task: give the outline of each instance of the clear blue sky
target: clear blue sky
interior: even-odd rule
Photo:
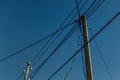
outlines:
[[[55,31],[64,20],[66,17],[75,6],[75,0],[0,0],[0,59],[1,59],[13,53],[34,42],[35,41],[40,39]],[[120,58],[120,34],[120,16],[112,22],[106,30],[101,33],[97,38],[96,36],[96,41],[100,47],[101,50],[104,58],[112,75],[113,79],[114,80],[119,80],[120,78],[119,73],[120,75],[120,62],[119,64]],[[16,80],[16,79],[26,67],[26,62],[30,60],[32,60],[33,56],[37,53],[44,44],[47,41],[44,41],[39,44],[28,49],[15,56],[8,59],[0,63],[0,80]],[[61,49],[56,52],[56,53],[42,69],[35,77],[33,80],[47,80],[50,75],[74,53],[77,48],[76,49],[77,39],[77,33],[75,33],[65,44]],[[93,32],[93,34],[95,33],[113,17],[116,13],[120,11],[120,1],[118,0],[106,0],[103,4],[88,20],[89,32]],[[110,80],[110,78],[100,56],[96,47],[93,40],[90,45],[91,47],[92,64],[93,66],[94,80]],[[83,77],[81,57],[79,54],[76,58],[72,71],[68,77],[68,80],[84,80]],[[71,62],[67,65],[66,65],[64,69],[60,71],[57,75],[53,77],[53,80],[60,80],[64,78],[65,74],[69,68],[71,64]],[[46,54],[43,59],[42,59],[38,62],[36,66],[38,66],[44,59],[50,53],[46,53]],[[94,0],[89,0],[89,4]],[[56,45],[59,40],[53,45],[57,46]],[[60,39],[63,38],[61,35]],[[34,69],[36,67],[33,67],[33,71]],[[50,50],[54,48],[52,46],[52,48]],[[22,78],[19,80],[23,80]],[[90,37],[91,39],[91,34]]]

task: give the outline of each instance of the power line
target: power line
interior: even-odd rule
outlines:
[[[54,35],[51,35],[51,37],[48,41],[43,47],[40,51],[39,53],[38,51],[38,55],[37,53],[36,56],[32,59],[32,63],[38,56],[40,52],[41,53],[42,51],[45,47],[50,41],[54,36],[56,34],[52,34]],[[77,8],[75,7],[66,18],[63,22],[58,28],[58,29],[61,28],[68,19],[72,14],[75,10]],[[36,61],[40,61],[38,60],[43,56],[45,52],[51,45],[56,39],[55,40],[51,42],[51,43],[47,48],[39,57],[34,63],[33,66],[38,62]],[[86,0],[86,2],[82,5],[81,9],[84,7],[88,0]],[[82,1],[82,0],[77,4],[79,5]],[[62,32],[58,34],[59,36]],[[73,17],[71,20],[72,22]],[[69,20],[69,22],[70,22],[70,21]]]
[[[64,80],[67,80],[67,78],[71,71],[73,67],[75,61],[75,57],[72,62],[71,66],[66,74],[64,78]]]
[[[85,44],[77,51],[74,53],[74,55],[69,58],[64,64],[51,75],[48,79],[49,80],[61,70],[70,60],[71,62],[71,58],[72,60],[79,52],[80,51],[89,43],[95,38],[96,38],[97,35],[101,33],[104,29],[106,29],[109,24],[120,15],[120,12],[118,12],[115,16],[102,27],[90,40]]]
[[[38,43],[43,40],[39,40],[41,41],[37,41],[34,43],[25,48],[24,48],[17,52],[13,54],[8,56],[8,57],[1,59],[0,62],[1,62],[15,55],[16,55],[21,52],[28,48],[29,48]],[[78,5],[83,1],[81,0],[77,5],[70,13],[63,22],[58,28],[58,29],[61,28],[68,19],[72,14],[75,10],[77,6],[77,10],[78,9]],[[54,36],[55,34],[51,35],[49,36],[48,34],[48,38],[49,37],[51,37],[48,41],[43,47],[42,50],[39,50],[41,51],[37,54],[36,55],[33,59],[32,61],[34,61],[38,56],[40,52],[42,52],[42,51],[45,47],[50,41]],[[35,63],[43,56],[41,55],[45,55],[44,54],[46,50],[45,50],[35,62],[33,65],[35,65]],[[88,1],[89,0],[84,1],[86,2],[81,6],[81,9],[85,6]],[[53,43],[56,39],[53,41],[52,41]],[[47,48],[48,49],[50,46],[47,47]],[[73,17],[71,20],[72,22]],[[47,39],[47,36],[46,38],[44,39]],[[69,22],[70,22],[70,21],[69,20]],[[62,33],[62,32],[61,31],[61,33]],[[58,35],[59,35],[59,34],[58,33]]]
[[[83,4],[79,9],[80,12],[82,8],[85,7],[86,3],[87,5],[88,0],[86,0]],[[78,13],[76,12],[70,20],[70,22],[76,17]],[[79,4],[78,3],[78,5],[79,5]]]
[[[39,55],[35,57],[38,57],[35,61],[33,64],[32,62],[33,66],[41,59],[41,58],[50,47],[50,46],[54,45],[53,44],[62,33],[64,31],[62,31],[56,36],[58,37],[54,37],[56,38],[52,41],[51,42],[47,47],[42,53],[40,56]],[[41,51],[38,53],[39,54]]]
[[[5,60],[10,58],[14,56],[27,49],[37,44],[51,36],[65,29],[74,23],[75,23],[75,21],[73,22],[68,24],[62,28],[50,34],[43,38],[39,40],[34,42],[34,43],[31,44],[26,47],[25,47],[20,50],[16,51],[16,52],[11,54],[4,58],[0,59],[0,62],[6,61]]]
[[[79,48],[81,44],[82,47],[83,43],[83,33],[81,23],[81,22],[82,21],[78,21],[78,49]],[[84,66],[84,60],[82,52],[83,54],[83,50],[81,50],[82,61],[82,65],[83,69],[84,77],[86,80],[86,76]],[[81,14],[80,16],[79,6],[77,2],[77,0],[76,1],[77,10],[79,19],[80,20],[80,18]],[[79,42],[80,40],[79,39],[81,38],[81,42]],[[79,43],[80,43],[80,44],[79,45]]]
[[[35,65],[36,62],[44,55],[47,49],[54,43],[55,40],[57,39],[58,36],[60,36],[62,34],[63,31],[62,31],[57,35],[56,39],[54,39],[51,43],[46,49],[45,48],[55,35],[55,34],[51,36],[51,37],[43,47],[36,55],[33,59],[32,62],[39,56],[39,58],[35,62],[33,65]],[[70,14],[66,17],[66,19],[63,21],[63,23],[59,26],[57,30],[60,29],[65,23],[68,19],[73,13],[75,11],[76,7],[71,11]],[[44,50],[44,52],[41,55],[40,54]],[[82,0],[78,4],[80,4],[82,2]],[[69,21],[70,24],[70,21]],[[45,50],[44,49],[45,49]],[[40,55],[40,56],[39,55]]]
[[[31,61],[32,65],[34,60],[35,62],[35,60],[39,55],[45,48],[51,40],[53,37],[52,35],[50,38],[40,50]],[[42,53],[41,55],[43,55]]]
[[[94,38],[94,42],[100,56],[103,62],[103,64],[104,64],[110,78],[110,80],[113,80],[111,72],[104,58],[102,54],[102,52],[98,44]],[[92,32],[91,33],[93,36]]]
[[[71,35],[75,32],[77,28],[76,27],[76,23],[73,27],[67,34],[64,38],[59,44],[48,57],[39,65],[33,73],[31,73],[31,75],[33,74],[33,76],[30,77],[33,79],[34,77],[38,72],[45,64],[54,54],[60,47]]]
[[[97,2],[100,4],[96,4],[92,10],[86,15],[88,15],[87,18],[91,16],[101,5],[106,1],[104,0]]]
[[[82,0],[78,3],[79,5],[82,1]],[[78,8],[78,7],[77,6],[77,8]],[[70,15],[71,15],[71,14],[70,13]],[[38,59],[37,58],[37,60],[38,60]]]
[[[94,0],[90,6],[86,11],[84,14],[87,14],[89,10],[93,7],[97,0]]]

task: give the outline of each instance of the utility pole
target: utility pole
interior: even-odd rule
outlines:
[[[88,29],[87,25],[86,16],[84,15],[80,18],[82,19],[83,33],[84,45],[85,45],[84,50],[85,60],[86,70],[86,74],[87,80],[93,80],[92,66],[91,62],[90,51],[89,45],[88,41],[89,41],[88,33]]]
[[[25,80],[30,80],[30,77],[28,75],[29,71],[32,70],[32,67],[30,66],[31,62],[29,62],[31,61],[27,62],[27,67],[24,71],[25,74],[24,79]]]

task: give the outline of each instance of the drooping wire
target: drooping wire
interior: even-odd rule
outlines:
[[[69,23],[68,25],[54,32],[41,39],[36,41],[33,43],[23,48],[22,49],[15,52],[9,55],[8,56],[1,59],[0,58],[0,62],[2,62],[6,60],[6,59],[10,59],[9,58],[14,56],[27,49],[37,44],[42,41],[55,34],[64,29],[68,27],[69,24],[70,25]],[[71,16],[74,11],[76,8],[74,8],[72,12],[71,10],[71,13],[69,15],[65,20],[61,26],[66,22],[69,17],[70,16]],[[81,2],[80,1],[80,3],[81,3]]]
[[[63,39],[53,51],[40,65],[35,69],[37,70],[33,70],[35,71],[30,74],[32,80],[34,77],[38,72],[45,64],[45,63],[49,62],[48,61],[55,53],[62,45],[76,30],[76,23],[73,27],[67,34]]]
[[[104,58],[102,54],[102,52],[95,38],[94,41],[96,47],[98,51],[98,53],[100,56],[106,69],[110,78],[110,80],[113,80],[111,72]],[[90,31],[91,35],[93,35],[92,31],[91,33]]]
[[[41,68],[42,66],[41,64],[38,68],[38,69],[35,70],[38,71],[40,66]],[[52,52],[54,53],[56,50],[56,49]],[[59,44],[57,48],[60,46]],[[65,40],[64,38],[63,40]],[[67,36],[66,37],[67,39]],[[63,42],[63,41],[62,40],[62,42]],[[60,42],[60,44],[61,44],[61,43]],[[44,63],[44,62],[43,61],[43,63]]]
[[[43,49],[45,48],[45,46],[47,46],[47,44],[50,42],[49,40],[51,40],[54,37],[55,34],[57,34],[59,32],[53,33],[54,34],[48,37],[49,38],[50,37],[50,39],[49,39],[40,51],[34,57],[31,61],[32,62],[32,66],[34,66],[44,54],[46,50],[51,46],[53,42],[57,39],[57,37],[61,34],[61,35],[64,29],[66,29],[66,28],[64,28],[65,27],[69,26],[76,22],[74,22],[65,26],[63,28],[57,30],[60,32],[57,36],[56,39],[53,40],[50,45],[48,45],[48,47],[45,49],[45,51],[40,55],[41,52],[42,52]],[[17,80],[20,79],[23,76],[23,73],[22,73],[17,77]],[[36,60],[37,57],[39,56],[39,58]],[[36,61],[33,63],[33,61]],[[61,26],[63,26],[61,25]],[[60,28],[60,27],[59,27]],[[63,29],[63,30],[62,29]],[[40,55],[40,56],[39,55]],[[22,75],[21,75],[22,74]]]
[[[80,8],[83,8],[88,0],[83,4],[84,5]],[[75,7],[72,12],[71,12],[69,16],[71,16],[73,12],[75,9]],[[80,1],[77,5],[81,3],[83,1]],[[39,61],[37,60],[41,58],[39,58],[35,61]],[[71,20],[72,22],[73,17]],[[78,10],[78,5],[77,8]],[[68,18],[68,17],[67,16],[67,18]],[[67,20],[67,19],[66,18],[66,20]],[[46,50],[45,49],[45,51],[46,51]],[[41,56],[40,55],[40,57],[41,57]]]
[[[83,1],[79,2],[80,5],[81,2]],[[85,5],[84,3],[82,7]],[[88,1],[89,0],[87,0],[87,1]],[[72,19],[71,18],[71,20],[72,20]]]
[[[34,63],[32,63],[33,64],[33,66],[37,63],[37,61],[39,61],[40,58],[42,57],[48,48],[50,47],[52,44],[57,38],[59,35],[62,34],[62,31],[57,35],[56,39],[54,39],[51,43],[44,51],[41,55],[40,54],[45,47],[50,41],[54,37],[55,34],[52,35],[47,37],[51,37],[48,41],[43,47],[35,56],[32,60],[31,62],[35,61]],[[75,11],[76,7],[70,12],[70,14],[66,17],[66,19],[63,21],[63,23],[58,27],[58,29],[62,27],[68,19],[73,13]],[[73,20],[73,18],[69,22],[70,23]],[[82,0],[78,4],[80,4],[82,2]],[[35,61],[35,59],[38,57],[38,59]],[[22,75],[18,76],[20,78],[20,76],[22,76]],[[83,6],[84,6],[85,4]],[[73,22],[73,23],[75,23]],[[82,7],[81,7],[82,8]],[[39,55],[40,55],[40,56]],[[39,57],[38,57],[39,56]],[[18,78],[17,78],[18,79]]]
[[[60,29],[50,34],[43,38],[39,40],[34,42],[34,43],[31,44],[26,47],[25,47],[20,50],[16,51],[16,52],[11,54],[4,58],[0,59],[0,62],[6,61],[5,60],[10,58],[14,56],[27,49],[39,43],[44,40],[57,33],[65,29],[71,25],[75,23],[76,22],[74,22],[67,24],[67,25]]]
[[[52,79],[52,77],[58,73],[64,66],[76,56],[83,48],[95,38],[104,30],[108,27],[108,25],[120,15],[120,12],[119,12],[113,17],[111,18],[113,19],[109,19],[111,20],[107,22],[99,31],[94,34],[96,35],[92,35],[94,36],[85,44],[77,51],[68,59],[65,63],[52,74],[48,79],[48,80]]]
[[[32,61],[34,61],[38,57],[38,59],[33,63],[34,66],[37,63],[37,61],[39,61],[40,58],[43,56],[49,47],[55,42],[56,39],[58,38],[58,36],[60,36],[62,34],[63,31],[61,31],[53,41],[50,43],[50,45],[44,50],[44,49],[50,41],[54,37],[54,35],[52,36],[51,37],[48,41],[44,46],[36,55],[33,59]],[[70,12],[70,14],[66,17],[66,19],[63,21],[63,23],[58,27],[58,29],[61,28],[68,19],[73,13],[75,11],[76,7]],[[39,55],[44,50],[44,52],[40,56]],[[72,19],[69,21],[69,24],[73,19]],[[78,4],[80,4],[82,2],[82,0]],[[38,56],[39,56],[39,57]]]
[[[50,37],[51,37],[49,40],[53,39],[52,38],[57,32],[57,31],[45,37],[44,38],[44,39],[39,40],[28,46],[22,49],[15,53],[14,53],[11,55],[7,57],[0,60],[0,62],[1,62],[15,55],[16,55],[21,52],[27,49],[40,42]],[[76,7],[70,12],[70,13],[59,27],[58,29],[64,25],[64,24],[73,13],[75,11]],[[35,62],[33,65],[34,65],[38,62],[36,61],[40,61],[38,60],[43,56],[45,52],[50,46],[47,47],[47,48],[39,57]],[[38,52],[34,58],[33,57],[32,62],[35,60],[40,53],[42,51]],[[84,4],[82,5],[80,9],[81,9],[87,4],[88,0],[86,0]],[[78,1],[78,5],[81,4],[82,0],[79,2]],[[76,16],[73,16],[71,20],[69,22],[73,21],[73,18]],[[45,44],[47,45],[47,43],[51,42],[49,41]],[[68,25],[70,24],[66,25],[66,26],[70,26]],[[51,43],[55,41],[56,39],[53,41]],[[75,20],[73,23],[76,22]],[[45,47],[41,48],[44,49],[44,48]],[[62,29],[64,29],[63,27]],[[60,31],[59,29],[58,31]],[[62,33],[62,32],[61,31],[61,33]],[[58,35],[59,35],[59,34],[58,33]]]

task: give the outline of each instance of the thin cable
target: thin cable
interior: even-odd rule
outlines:
[[[77,9],[77,11],[79,19],[80,19],[80,15],[79,6],[77,0],[75,0]]]
[[[33,78],[34,78],[34,77],[38,72],[45,64],[54,54],[62,45],[76,30],[76,23],[74,26],[68,33],[64,38],[54,50],[42,63],[38,66],[34,72],[33,76],[30,77]],[[32,72],[31,74],[32,75]]]
[[[41,41],[43,40],[41,39],[42,40],[39,40],[28,46],[14,53],[13,54],[6,57],[0,60],[0,62],[1,62],[15,55],[16,55],[21,52],[28,48],[29,48],[34,45],[40,42]],[[58,29],[61,28],[68,19],[72,14],[75,10],[77,8],[75,7],[66,18],[63,22],[58,28]],[[44,37],[43,41],[44,40],[51,36],[52,36],[48,41],[46,44],[42,49],[42,51],[45,47],[50,41],[49,40],[53,39],[51,38],[56,34],[54,33],[52,34],[45,37]],[[32,60],[32,63],[34,61],[41,51],[40,49],[40,52],[37,54],[36,55]],[[39,58],[41,58],[44,53],[42,54],[41,54]],[[79,2],[79,5],[82,1],[82,0]],[[35,63],[39,60],[37,59]],[[54,42],[56,40],[55,38]],[[60,35],[60,34],[59,33],[59,35]],[[49,48],[49,47],[48,46],[48,48]],[[46,51],[46,50],[45,49],[45,51]],[[34,63],[34,65],[35,65],[35,64]],[[17,77],[17,79],[18,79],[18,78]]]
[[[57,36],[56,38],[55,36],[55,38],[48,46],[42,53],[39,57],[38,55],[38,57],[32,65],[34,66],[43,56],[45,53],[50,47],[50,46],[54,45],[53,44],[63,32],[62,30]]]
[[[49,56],[42,64],[40,64],[34,72],[33,76],[31,77],[33,78],[44,65],[49,59],[56,51],[69,37],[71,33],[72,35],[72,32],[75,30],[72,30],[76,27],[73,27],[70,31],[62,41],[56,48]],[[69,36],[68,37],[68,35],[69,35]]]
[[[78,13],[79,21],[78,21],[78,49],[80,47],[80,44],[81,44],[81,47],[83,45],[83,31],[82,31],[81,20],[80,19],[81,18],[80,11],[79,11],[79,6],[77,0],[76,0],[77,13]],[[83,74],[84,74],[84,79],[86,79],[86,73],[85,73],[85,68],[84,68],[84,58],[83,58],[83,54],[82,53],[83,53],[83,50],[81,50],[81,56],[82,56],[82,67],[83,67]],[[81,38],[81,41],[80,41]],[[79,44],[79,43],[81,43]]]
[[[67,17],[63,22],[59,28],[62,26],[63,26],[63,25],[72,14],[75,10],[77,8],[75,7]],[[87,1],[82,5],[81,10],[83,8],[88,1],[89,0],[85,0]],[[34,61],[38,54],[33,58],[32,62],[33,61]],[[79,5],[82,1],[82,0],[78,3]],[[42,57],[43,54],[42,53],[40,57]],[[46,45],[48,43],[47,41]],[[55,34],[51,35],[52,36]],[[36,61],[35,64],[37,61],[36,59]],[[39,42],[38,40],[37,42]],[[20,52],[22,52],[21,50]],[[71,20],[72,22],[72,19]],[[48,37],[49,37],[49,36],[48,35]],[[28,46],[28,48],[29,48],[29,47]],[[7,58],[6,57],[6,59],[7,59]]]
[[[76,56],[83,48],[95,38],[99,35],[97,34],[99,34],[105,29],[106,29],[109,24],[120,15],[120,12],[118,12],[115,16],[102,27],[90,40],[85,44],[77,51],[76,50],[75,54],[72,54],[74,55],[70,57],[64,64],[51,75],[48,79],[49,80],[61,70],[64,66]]]
[[[96,0],[95,4],[93,5],[92,6],[90,10],[89,8],[89,11],[85,14],[90,14],[88,13],[92,12],[92,9],[93,11],[95,7],[98,6],[99,3],[101,3],[101,0],[96,1],[98,0]]]
[[[80,12],[82,8],[84,8],[88,1],[89,0],[86,0],[83,5],[79,8],[79,10]],[[70,20],[69,22],[73,21],[73,20],[77,15],[79,13],[76,12]],[[79,5],[79,4],[78,3],[78,5]]]
[[[64,24],[72,14],[75,10],[77,8],[75,7],[66,18],[60,26],[59,26],[57,30],[63,26]],[[32,61],[34,61],[39,54],[39,53],[43,52],[42,51],[45,47],[50,41],[53,37],[55,35],[53,35],[44,46],[36,56],[34,57]],[[80,4],[82,1],[82,0],[78,3]]]
[[[67,78],[69,75],[73,67],[75,61],[75,57],[72,62],[71,66],[66,74],[64,78],[64,80],[67,80]]]
[[[80,20],[81,17],[80,17],[81,15],[80,14],[78,3],[77,0],[76,0],[77,12],[78,12],[78,16],[80,21],[78,21],[78,49],[80,47],[80,44],[81,44],[81,46],[83,45],[83,31],[82,31],[81,20]],[[85,73],[85,68],[84,68],[84,58],[83,58],[83,50],[81,50],[81,56],[82,56],[82,67],[83,67],[83,74],[84,74],[84,79],[86,79],[86,73]],[[81,39],[81,41],[80,40]],[[81,43],[79,44],[79,43]]]
[[[94,8],[95,9],[90,10],[92,11],[88,13],[90,14],[87,14],[87,18],[91,16],[101,5],[106,1],[104,0],[102,0],[100,4],[96,4]]]
[[[51,40],[52,39],[54,35],[50,37],[50,38],[40,50],[34,57],[31,61],[32,65],[34,60],[35,62],[35,60],[45,48]],[[43,55],[42,53],[41,55]]]
[[[40,58],[41,56],[35,61],[37,62]],[[78,3],[80,4],[82,1],[82,0]],[[73,13],[72,11],[71,13]],[[77,3],[77,5],[78,5],[78,4]],[[77,8],[78,8],[78,7],[77,6]],[[75,8],[74,9],[75,11]],[[70,15],[71,15],[71,14],[70,13]],[[45,49],[45,51],[46,51],[46,50]]]
[[[104,58],[102,54],[102,52],[100,48],[95,39],[94,38],[94,42],[100,56],[103,62],[103,64],[104,64],[110,78],[110,80],[113,80],[111,72]],[[91,35],[94,35],[92,33],[91,31]]]
[[[94,0],[92,4],[90,6],[86,11],[84,14],[87,14],[89,10],[93,7],[97,0]]]
[[[41,68],[48,60],[56,51],[64,42],[68,39],[70,35],[73,31],[74,28],[75,30],[75,25],[69,32],[66,36],[59,44],[49,56],[43,63],[38,66],[38,69],[40,67]],[[38,70],[37,69],[37,71],[38,71]]]
[[[75,23],[75,21],[73,22],[69,24],[68,24],[62,28],[54,32],[43,38],[39,40],[34,42],[34,43],[31,44],[26,47],[22,48],[22,49],[15,52],[11,54],[4,58],[0,59],[0,62],[2,62],[14,56],[27,49],[39,43],[44,40],[57,33],[65,29],[74,23]]]

